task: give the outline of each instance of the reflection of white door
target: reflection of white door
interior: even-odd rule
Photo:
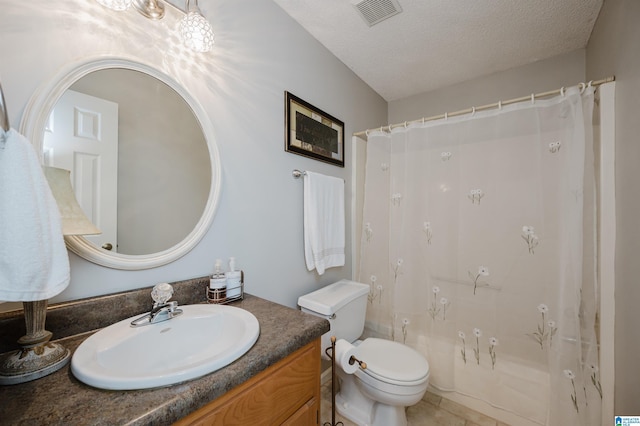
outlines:
[[[44,156],[46,165],[71,170],[71,179],[75,194],[87,217],[102,231],[101,235],[87,236],[87,239],[100,246],[110,242],[115,252],[117,245],[117,174],[118,142],[118,104],[74,91],[67,90],[58,102],[52,112],[44,139]]]

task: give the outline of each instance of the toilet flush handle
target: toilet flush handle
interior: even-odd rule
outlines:
[[[349,360],[349,364],[352,365],[357,362],[359,365],[361,369],[365,370],[367,367],[366,362],[359,360],[354,356],[351,356]]]

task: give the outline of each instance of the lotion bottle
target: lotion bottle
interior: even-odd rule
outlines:
[[[229,262],[229,271],[225,273],[226,280],[227,294],[227,298],[234,298],[238,297],[242,295],[242,284],[241,279],[242,273],[240,270],[236,270],[236,261],[235,257],[230,257]]]
[[[214,301],[218,302],[222,302],[226,300],[226,279],[225,275],[222,271],[222,260],[217,258],[215,265],[215,272],[211,275],[210,280],[210,292],[213,296]]]

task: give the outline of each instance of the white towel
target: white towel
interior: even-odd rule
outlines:
[[[11,301],[34,301],[48,299],[58,294],[68,286],[70,278],[69,261],[63,238],[60,214],[33,147],[26,138],[12,128],[7,133],[0,128],[0,140],[4,139],[4,149],[0,149],[0,300]]]
[[[306,265],[309,271],[316,269],[319,275],[323,274],[327,268],[345,265],[345,220],[344,197],[344,183],[342,179],[311,172],[306,172],[304,176],[304,236]]]

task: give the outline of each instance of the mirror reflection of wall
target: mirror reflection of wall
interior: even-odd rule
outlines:
[[[206,141],[199,123],[189,106],[178,93],[160,80],[138,71],[116,68],[95,71],[84,76],[71,86],[71,90],[109,101],[118,104],[117,195],[117,247],[114,243],[113,251],[129,255],[139,255],[155,253],[169,249],[183,240],[194,228],[200,219],[207,203],[211,181],[211,165]]]

